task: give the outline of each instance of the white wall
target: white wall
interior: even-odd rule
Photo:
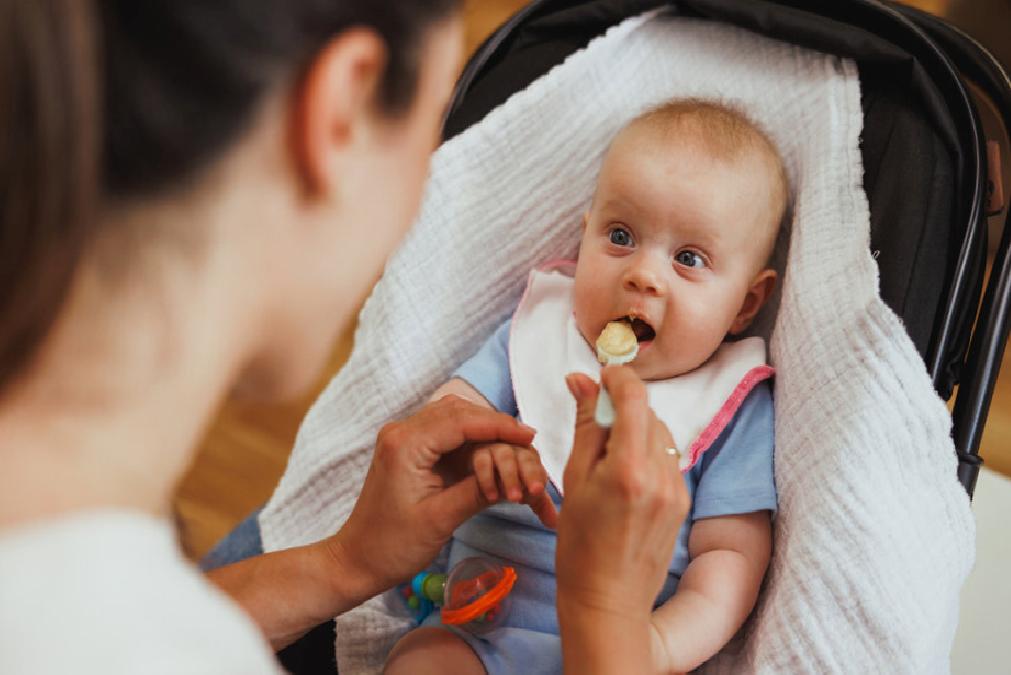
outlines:
[[[1011,480],[985,468],[981,471],[973,502],[973,509],[977,524],[977,554],[975,566],[963,590],[959,625],[952,654],[952,674],[957,675],[1011,675]]]

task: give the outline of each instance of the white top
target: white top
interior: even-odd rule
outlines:
[[[282,672],[265,640],[250,619],[226,595],[210,583],[180,553],[172,526],[167,521],[135,512],[107,510],[81,514],[0,531],[0,673],[153,674],[273,674]]]

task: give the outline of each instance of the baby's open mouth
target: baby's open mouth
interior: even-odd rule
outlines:
[[[640,318],[632,316],[625,316],[616,320],[624,322],[629,324],[635,336],[638,343],[650,342],[655,339],[656,335],[655,331],[651,325],[644,320]]]

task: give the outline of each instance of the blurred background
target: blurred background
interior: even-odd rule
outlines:
[[[314,389],[303,398],[283,405],[226,404],[209,429],[190,470],[178,488],[175,505],[185,550],[197,559],[253,509],[265,502],[282,474],[300,422],[314,399],[351,353],[352,332],[339,338],[328,366]],[[979,529],[977,566],[963,596],[963,617],[953,660],[954,673],[1011,673],[1011,647],[1006,639],[992,639],[1011,626],[1011,539],[1005,519],[1011,514],[1011,482],[1003,477],[1011,474],[1011,352],[1006,356],[982,443],[981,453],[988,468],[981,477],[974,506]],[[1011,0],[907,0],[909,4],[946,18],[990,49],[1004,64],[1011,65]],[[469,55],[491,31],[527,3],[521,0],[465,0],[466,51]]]

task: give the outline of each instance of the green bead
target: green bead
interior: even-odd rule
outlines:
[[[444,597],[445,586],[447,578],[446,574],[430,574],[424,581],[422,585],[422,592],[425,597],[435,603],[441,604]]]
[[[416,610],[419,606],[420,602],[418,596],[413,595],[408,599],[407,604],[412,610]]]

